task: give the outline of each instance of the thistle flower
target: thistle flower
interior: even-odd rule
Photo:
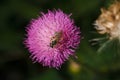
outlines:
[[[120,2],[116,1],[114,1],[116,2],[111,5],[109,5],[111,6],[107,9],[102,8],[101,11],[102,12],[100,16],[98,18],[95,23],[96,27],[95,28],[97,29],[98,33],[103,34],[108,34],[110,39],[112,39],[116,38],[120,39]]]
[[[64,62],[65,61],[69,58],[70,55],[75,56],[75,50],[78,46],[80,42],[80,33],[79,28],[78,28],[74,25],[74,21],[70,19],[70,16],[72,15],[68,15],[64,13],[60,10],[56,10],[54,11],[48,11],[48,13],[44,14],[43,12],[41,16],[36,19],[32,20],[28,27],[27,28],[27,37],[25,41],[25,44],[29,51],[30,51],[32,59],[36,62],[40,63],[44,66],[47,66],[55,68],[59,68]]]

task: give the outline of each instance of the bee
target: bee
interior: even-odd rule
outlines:
[[[62,32],[56,32],[54,36],[51,38],[50,43],[50,47],[52,47],[52,48],[58,43],[61,38],[62,34]]]

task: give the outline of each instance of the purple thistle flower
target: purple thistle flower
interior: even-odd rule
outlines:
[[[32,20],[28,27],[27,28],[27,37],[25,41],[25,44],[26,46],[29,50],[31,54],[32,59],[36,62],[38,62],[42,64],[43,66],[47,66],[55,68],[59,68],[64,62],[65,61],[69,58],[70,55],[73,55],[74,57],[75,51],[75,50],[78,46],[80,42],[80,29],[78,28],[74,25],[74,21],[70,19],[70,15],[68,15],[64,13],[60,10],[56,10],[54,11],[47,11],[49,12],[45,14],[43,13],[42,12],[42,16],[37,18],[37,19]]]

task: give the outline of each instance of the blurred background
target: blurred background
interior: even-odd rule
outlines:
[[[0,80],[120,80],[120,56],[115,53],[117,52],[113,52],[109,51],[112,50],[109,48],[106,50],[107,52],[99,54],[97,53],[96,52],[99,47],[99,45],[95,46],[92,46],[90,42],[88,41],[94,38],[101,37],[101,35],[97,34],[93,24],[100,14],[100,8],[103,7],[108,7],[112,2],[112,0],[0,0]],[[81,35],[85,38],[81,40],[81,44],[76,52],[77,57],[78,55],[78,63],[71,60],[66,61],[59,70],[47,68],[37,63],[33,63],[31,59],[29,57],[30,53],[28,51],[25,47],[23,43],[25,37],[26,31],[25,33],[25,28],[28,24],[31,19],[36,18],[37,18],[40,12],[44,12],[46,13],[48,9],[51,10],[56,9],[60,9],[64,11],[64,12],[68,14],[72,13],[71,19],[72,17],[75,21],[75,24],[81,28]]]

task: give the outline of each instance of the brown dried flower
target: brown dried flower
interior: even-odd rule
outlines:
[[[116,1],[111,5],[110,6],[108,9],[102,8],[101,10],[101,14],[95,22],[96,27],[95,27],[98,32],[98,33],[103,34],[108,34],[110,38],[111,39],[115,38],[119,38],[120,40],[120,2],[118,1]]]

